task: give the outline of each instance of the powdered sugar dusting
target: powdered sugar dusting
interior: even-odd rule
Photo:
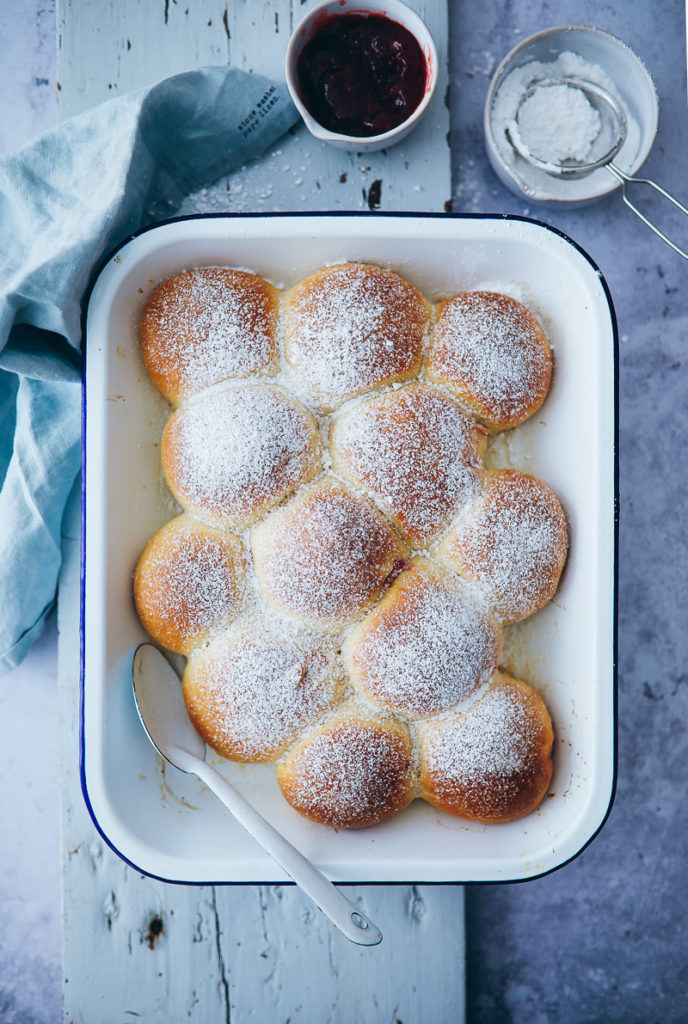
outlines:
[[[230,540],[196,525],[185,514],[160,530],[149,544],[137,567],[135,589],[137,611],[144,624],[153,637],[170,649],[184,651],[216,625],[227,622],[239,609],[240,589],[234,564],[234,554]]]
[[[271,759],[288,744],[336,698],[341,682],[324,652],[306,650],[295,644],[266,635],[240,638],[222,638],[190,663],[184,678],[184,694],[188,709],[207,742],[220,753],[234,760],[253,761]]]
[[[275,760],[284,796],[308,818],[338,827],[361,827],[379,821],[408,804],[417,782],[415,735],[426,744],[473,714],[463,755],[488,773],[487,796],[511,808],[520,800],[519,742],[540,721],[521,682],[497,696],[502,635],[494,611],[506,623],[529,613],[522,601],[551,597],[547,571],[558,579],[566,553],[566,523],[555,497],[541,483],[543,510],[536,492],[500,504],[499,474],[483,472],[486,431],[476,419],[497,430],[525,419],[546,395],[551,367],[549,345],[527,308],[490,286],[443,303],[426,370],[421,372],[425,342],[430,333],[431,307],[408,281],[376,266],[348,263],[323,267],[286,293],[284,353],[276,345],[277,289],[253,274],[216,268],[187,271],[159,287],[143,309],[141,336],[146,364],[156,385],[178,405],[163,434],[163,465],[171,490],[187,512],[157,534],[142,557],[135,587],[138,612],[159,643],[190,656],[183,684],[189,712],[200,734],[223,756],[242,762]],[[463,771],[448,730],[442,752],[449,770]],[[423,550],[449,528],[442,544],[407,564],[410,549]],[[343,706],[348,670],[357,694]],[[458,716],[483,686],[489,695]],[[436,557],[468,579],[463,581],[437,563]],[[257,372],[262,380],[230,381]],[[482,792],[478,771],[473,791]]]
[[[530,615],[552,597],[556,590],[567,553],[567,530],[564,514],[555,496],[540,480],[516,471],[503,470],[488,474],[484,496],[444,541],[441,550],[446,552],[447,561],[459,570],[464,570],[487,591],[494,603],[497,614],[506,622],[516,622]]]
[[[368,400],[335,422],[332,436],[335,464],[342,463],[342,471],[367,489],[379,505],[393,520],[406,540],[421,548],[469,501],[477,495],[484,436],[453,401],[431,387],[415,384]]]
[[[588,199],[602,195],[611,188],[609,175],[603,167],[581,178],[556,178],[519,156],[509,141],[506,130],[515,119],[525,95],[545,80],[574,78],[601,87],[619,102],[624,110],[627,123],[626,139],[614,162],[624,171],[630,172],[637,157],[641,141],[641,127],[619,91],[617,85],[601,67],[570,51],[563,51],[552,61],[531,61],[512,68],[500,81],[495,91],[490,117],[494,142],[500,156],[527,197],[561,200]],[[593,142],[590,131],[589,157],[600,158],[613,146],[616,135],[615,118],[603,117],[599,133]],[[555,106],[548,105],[543,121],[560,137],[566,137],[571,130]],[[564,114],[570,116],[564,107]]]
[[[227,387],[209,392],[176,412],[169,421],[163,437],[163,462],[171,489],[183,506],[188,506],[213,522],[238,522],[247,520],[257,511],[279,499],[309,475],[317,463],[317,428],[312,416],[287,394],[271,385],[253,384]]]
[[[408,282],[385,270],[364,264],[347,263],[323,269],[297,286],[287,298],[285,317],[285,354],[289,363],[322,400],[333,403],[382,383],[405,379],[419,370],[422,347],[429,315],[422,297]]]
[[[468,711],[431,725],[421,742],[421,759],[426,783],[431,791],[442,800],[455,801],[468,808],[481,810],[485,816],[503,813],[508,810],[510,802],[518,797],[537,768],[540,755],[539,745],[541,733],[521,693],[509,686],[497,684]]]
[[[142,314],[141,335],[143,354],[149,373],[164,393],[176,400],[229,377],[244,376],[269,368],[276,358],[277,290],[254,274],[221,268],[201,268],[187,271],[163,283],[149,299]]]
[[[582,162],[589,158],[591,147],[601,131],[602,122],[600,115],[581,89],[564,84],[541,83],[536,85],[519,108],[516,121],[527,150],[536,157],[549,163],[558,164],[570,160]]]
[[[470,695],[495,672],[501,650],[501,634],[498,626],[477,605],[461,584],[433,567],[426,559],[414,559],[394,582],[381,604],[358,629],[352,643],[352,659],[355,685],[374,701],[401,713],[423,717],[448,709]]]
[[[429,376],[452,385],[486,423],[513,425],[526,418],[539,407],[548,390],[551,370],[550,349],[538,323],[526,307],[507,296],[488,292],[469,292],[454,297],[441,306],[435,337],[428,360]]]
[[[305,815],[337,827],[361,827],[381,820],[405,806],[410,798],[411,764],[410,747],[395,730],[387,730],[376,724],[353,720],[336,723],[304,741],[290,753],[288,765],[277,773],[285,796],[294,807]]]
[[[298,496],[284,508],[254,529],[251,542],[259,580],[268,600],[289,613],[322,620],[349,618],[358,614],[380,591],[397,558],[403,556],[405,550],[379,517],[352,493],[334,481],[326,479],[315,485],[309,492]]]

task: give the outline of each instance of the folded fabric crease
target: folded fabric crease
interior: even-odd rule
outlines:
[[[173,76],[146,89],[113,100],[73,118],[0,161],[0,585],[0,673],[17,666],[39,634],[54,603],[61,558],[60,532],[64,508],[80,466],[80,366],[82,305],[91,275],[104,256],[122,239],[147,224],[173,214],[185,196],[258,156],[298,119],[285,87],[229,67],[210,67]],[[256,119],[259,101],[268,93],[276,97],[266,115]]]

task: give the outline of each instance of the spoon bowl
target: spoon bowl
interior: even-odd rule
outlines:
[[[196,775],[221,801],[239,822],[330,919],[349,940],[359,945],[372,946],[382,942],[382,933],[354,904],[350,903],[314,865],[253,808],[239,792],[217,771],[205,761],[206,745],[194,728],[187,714],[178,675],[159,649],[152,644],[144,643],[135,650],[132,664],[133,692],[136,708],[144,729],[153,745],[164,759],[181,771]]]
[[[170,664],[153,644],[141,644],[135,651],[132,668],[134,697],[138,714],[149,738],[162,757],[182,771],[189,770],[176,762],[175,755],[181,750],[200,760],[205,761],[205,743],[192,725],[187,713],[178,677]]]

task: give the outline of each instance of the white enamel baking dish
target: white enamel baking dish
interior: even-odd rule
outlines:
[[[344,259],[378,262],[401,273],[433,299],[480,286],[513,291],[542,319],[555,353],[555,375],[547,401],[535,418],[491,444],[492,463],[522,468],[543,478],[560,495],[570,523],[571,549],[558,596],[537,615],[506,632],[503,665],[535,686],[548,702],[555,728],[555,769],[549,793],[536,813],[510,824],[486,826],[451,817],[420,801],[376,828],[338,832],[306,822],[282,800],[272,765],[244,767],[213,759],[265,816],[334,880],[453,882],[522,880],[548,872],[575,856],[601,828],[611,804],[615,780],[616,327],[612,304],[603,279],[588,257],[565,236],[539,223],[518,218],[381,215],[219,216],[188,218],[160,225],[127,241],[103,266],[91,294],[87,312],[84,408],[84,557],[82,592],[82,777],[84,794],[95,823],[109,844],[138,870],[168,880],[187,882],[261,882],[286,880],[279,869],[196,780],[162,764],[142,731],[132,700],[130,675],[133,650],[146,636],[134,612],[131,573],[147,538],[176,511],[161,473],[158,444],[169,407],[147,379],[138,350],[137,323],[143,301],[157,282],[185,268],[201,265],[248,267],[278,284],[289,285],[323,264]]]

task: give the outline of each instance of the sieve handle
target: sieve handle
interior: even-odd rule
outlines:
[[[629,198],[627,194],[627,187],[628,183],[646,185],[659,193],[688,217],[688,208],[657,183],[649,179],[628,176],[612,162],[605,165],[610,172],[615,176],[622,186],[622,195],[624,203],[657,235],[672,249],[683,258],[688,260],[688,253],[676,244],[661,230],[640,211]]]

